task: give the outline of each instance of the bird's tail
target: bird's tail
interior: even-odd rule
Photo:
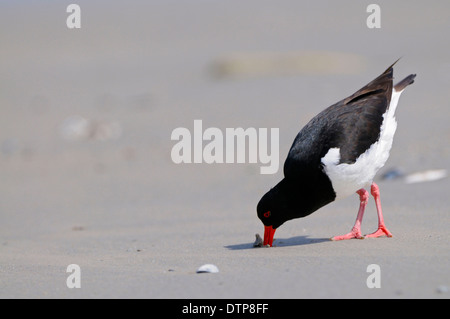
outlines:
[[[413,83],[416,76],[416,74],[411,74],[404,79],[397,83],[394,87],[395,91],[399,92],[403,90],[404,88]]]
[[[388,73],[393,67],[401,58],[401,57],[399,58],[386,69],[383,74]]]

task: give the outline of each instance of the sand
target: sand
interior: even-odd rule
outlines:
[[[305,218],[288,222],[277,230],[273,248],[252,248],[256,233],[263,234],[263,227],[256,215],[256,205],[262,195],[282,178],[282,163],[297,132],[315,114],[365,85],[401,56],[393,74],[397,80],[417,72],[416,82],[403,93],[397,111],[398,127],[390,159],[379,175],[395,167],[407,174],[433,169],[449,169],[450,61],[448,1],[394,3],[381,0],[381,29],[366,28],[366,7],[353,1],[277,2],[245,1],[193,1],[77,2],[81,8],[81,29],[67,29],[65,4],[55,1],[24,3],[4,0],[0,5],[0,224],[0,298],[449,298],[449,178],[409,184],[402,178],[390,180],[376,179],[380,187],[386,224],[395,237],[334,242],[328,238],[348,232],[353,225],[359,204],[357,195],[331,204]],[[260,175],[260,164],[175,164],[171,157],[171,132],[180,126],[193,130],[194,119],[202,119],[204,128],[280,128],[280,169],[273,175]],[[374,231],[377,225],[375,206],[371,199],[361,228],[365,234]],[[67,269],[70,264],[80,265],[81,288],[67,288]],[[371,264],[380,266],[380,288],[367,287]],[[220,273],[196,274],[202,264],[216,264]]]

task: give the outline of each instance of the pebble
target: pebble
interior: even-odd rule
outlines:
[[[405,175],[401,169],[396,168],[392,168],[388,170],[380,177],[384,180],[392,180],[400,178],[405,176],[403,175]]]
[[[439,293],[448,293],[449,291],[449,287],[445,286],[446,285],[442,285],[438,287],[437,286],[436,292]]]

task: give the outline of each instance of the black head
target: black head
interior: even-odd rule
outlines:
[[[272,226],[273,228],[277,228],[283,224],[287,219],[286,219],[288,207],[286,202],[284,202],[278,198],[279,196],[277,188],[273,188],[263,196],[259,202],[257,206],[257,211],[258,217],[262,222],[266,226]]]
[[[272,245],[274,231],[285,222],[291,219],[305,217],[335,199],[335,194],[331,187],[331,183],[327,180],[330,185],[328,190],[318,186],[309,179],[304,179],[308,182],[303,183],[299,180],[290,180],[285,178],[262,197],[257,206],[257,216],[261,220],[265,227],[264,245]]]
[[[268,245],[272,246],[275,230],[285,222],[291,218],[290,210],[287,199],[285,195],[280,189],[279,184],[273,188],[262,197],[257,206],[257,214],[259,219],[261,220],[265,227],[264,236],[264,240],[263,244],[264,246]]]

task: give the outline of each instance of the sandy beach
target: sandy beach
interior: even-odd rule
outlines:
[[[448,40],[450,3],[446,1],[377,1],[381,9],[381,28],[367,27],[367,4],[356,1],[166,1],[76,1],[81,9],[81,28],[67,28],[67,3],[59,1],[1,1],[0,13],[0,298],[431,298],[450,298],[449,200],[450,179],[446,176],[450,161],[450,44]],[[329,204],[310,216],[285,223],[277,231],[273,248],[252,248],[256,233],[263,234],[263,226],[255,214],[260,197],[283,178],[283,163],[296,134],[315,114],[361,88],[401,57],[394,69],[395,82],[414,72],[417,80],[403,92],[396,114],[398,126],[390,158],[375,180],[380,187],[385,223],[395,237],[334,242],[328,238],[350,231],[359,207],[358,195]],[[225,133],[226,128],[279,128],[279,168],[275,174],[260,174],[261,161],[254,163],[174,163],[171,153],[176,141],[170,138],[175,128],[185,128],[194,133],[194,120],[202,120],[203,130],[214,127]],[[376,207],[371,197],[361,229],[366,234],[377,230]],[[76,263],[81,271],[81,288],[67,288],[67,266]],[[368,288],[368,265],[379,265],[381,288]],[[432,181],[422,176],[408,184],[407,175],[436,169],[442,174]],[[219,273],[196,274],[196,270],[203,264],[216,264]]]

